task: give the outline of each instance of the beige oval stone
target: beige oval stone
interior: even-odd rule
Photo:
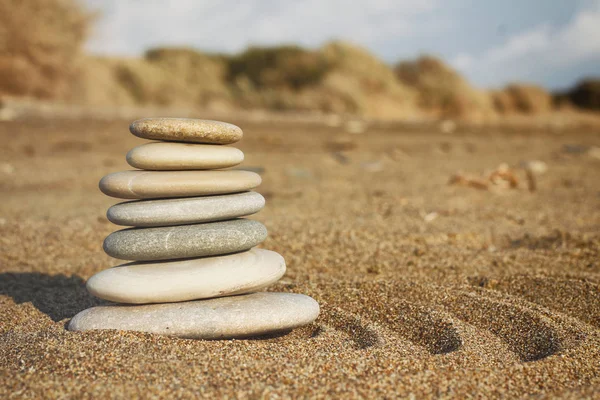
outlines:
[[[185,142],[215,144],[229,144],[237,142],[242,138],[243,134],[242,130],[235,125],[219,121],[197,119],[181,118],[145,118],[133,122],[130,126],[130,132],[136,136],[147,139],[156,140]]]
[[[249,171],[231,170],[224,171],[123,171],[110,174],[102,178],[99,185],[101,191],[107,195],[114,197],[126,199],[140,199],[186,197],[233,193],[246,191],[256,187],[261,184],[261,177],[257,174]]]
[[[243,294],[258,291],[276,282],[284,275],[286,268],[284,258],[276,252],[256,248],[245,252],[222,256],[163,262],[138,262],[125,264],[99,272],[90,278],[86,285],[89,292],[96,297],[115,302],[134,304],[176,302]]]
[[[155,142],[138,146],[129,151],[126,157],[127,161],[132,167],[147,170],[193,170],[216,169],[231,167],[241,163],[244,159],[244,153],[235,147],[198,144],[177,143],[163,142]]]
[[[226,339],[252,337],[286,331],[311,323],[318,317],[320,309],[318,303],[310,297],[302,294],[286,293],[261,292],[257,293],[212,299],[175,303],[140,305],[115,305],[94,307],[78,313],[69,323],[68,329],[72,331],[103,330],[115,330],[134,331],[197,339]]]
[[[169,226],[219,221],[250,215],[260,211],[265,205],[265,198],[258,193],[250,191],[223,195],[166,199],[130,201],[116,204],[109,208],[107,212],[107,218],[112,222],[119,225],[141,227],[148,227]]]

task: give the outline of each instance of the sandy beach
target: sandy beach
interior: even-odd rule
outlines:
[[[0,397],[5,398],[327,398],[527,397],[546,398],[597,398],[600,391],[600,187],[599,130],[586,129],[462,127],[445,134],[437,125],[375,124],[354,135],[341,127],[315,122],[235,121],[245,132],[239,147],[246,155],[241,167],[261,173],[263,183],[257,190],[266,197],[266,209],[251,217],[267,225],[269,237],[261,246],[284,255],[288,270],[283,279],[268,290],[309,294],[321,304],[321,314],[314,324],[282,335],[250,340],[201,341],[119,331],[69,332],[64,326],[77,312],[102,302],[86,294],[85,282],[93,273],[121,263],[102,252],[102,240],[118,227],[106,220],[105,209],[117,202],[98,191],[98,180],[108,173],[126,169],[125,152],[144,141],[128,133],[129,120],[33,119],[0,123]],[[503,181],[484,189],[466,183],[449,184],[456,175],[484,177],[506,162],[517,187]],[[548,169],[526,172],[523,162],[541,161]]]

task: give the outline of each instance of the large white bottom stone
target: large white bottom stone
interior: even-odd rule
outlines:
[[[311,323],[319,316],[319,304],[310,297],[303,294],[262,292],[244,295],[188,302],[131,306],[123,305],[99,306],[82,311],[71,320],[68,328],[72,331],[103,330],[109,329],[146,332],[186,338],[207,339],[223,339],[251,337],[285,331]]]

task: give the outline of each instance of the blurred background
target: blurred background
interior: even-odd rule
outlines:
[[[157,398],[205,397],[220,398],[312,397],[415,398],[447,397],[518,398],[597,398],[600,387],[600,0],[274,0],[252,1],[200,0],[0,0],[0,366],[11,379],[0,385],[0,398],[24,396],[39,398],[138,398],[142,392]],[[131,333],[107,332],[78,335],[65,331],[65,319],[98,302],[85,289],[85,281],[99,271],[121,263],[102,252],[102,241],[118,227],[107,220],[106,209],[120,200],[103,195],[97,188],[102,175],[133,168],[124,160],[128,150],[145,142],[127,131],[133,119],[155,116],[182,116],[222,120],[241,126],[245,137],[234,145],[245,153],[240,167],[261,174],[266,207],[254,216],[270,231],[262,247],[283,254],[288,270],[272,290],[310,294],[323,308],[315,328],[260,341],[181,341]]]
[[[7,120],[22,110],[48,104],[74,105],[91,112],[138,110],[142,108],[173,108],[182,113],[203,110],[210,112],[266,111],[316,115],[337,115],[390,120],[427,120],[445,118],[482,122],[538,117],[591,122],[600,109],[600,0],[475,1],[405,0],[316,1],[268,0],[243,2],[224,1],[110,0],[0,0],[0,95],[4,103],[3,118]]]

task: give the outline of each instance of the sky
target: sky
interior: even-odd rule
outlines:
[[[148,48],[163,46],[185,46],[213,52],[238,52],[250,45],[298,44],[310,48],[315,48],[330,40],[346,40],[365,47],[389,64],[427,54],[438,56],[450,64],[476,86],[487,88],[498,88],[512,82],[532,82],[555,90],[571,86],[584,76],[600,76],[600,0],[243,0],[82,0],[91,8],[101,13],[86,48],[97,54],[129,56],[141,55]]]

